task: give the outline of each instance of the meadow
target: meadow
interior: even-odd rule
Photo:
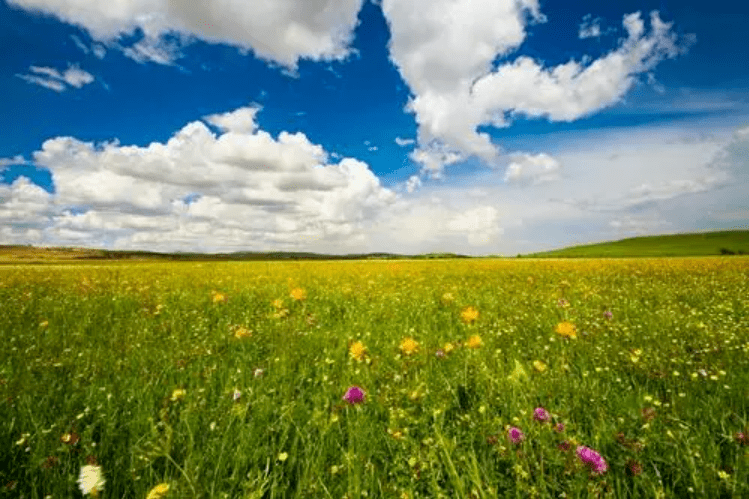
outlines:
[[[678,259],[494,260],[296,262],[128,262],[0,266],[0,497],[37,498],[99,497],[104,498],[318,498],[653,497],[749,497],[749,258],[738,256]]]

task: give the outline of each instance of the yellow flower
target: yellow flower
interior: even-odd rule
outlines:
[[[276,299],[271,303],[274,308],[278,310],[282,309],[284,307],[284,303],[282,299]]]
[[[226,294],[219,292],[214,290],[213,292],[212,290],[212,301],[214,304],[219,303],[225,303],[227,302],[227,298]]]
[[[569,322],[565,321],[557,324],[555,328],[556,333],[563,337],[567,337],[572,339],[576,339],[577,337],[576,329],[575,325]]]
[[[533,366],[536,371],[540,373],[544,373],[547,369],[547,365],[543,362],[539,360],[537,360],[533,362]]]
[[[307,295],[306,291],[302,288],[295,288],[291,290],[290,294],[291,298],[297,301],[302,301],[306,299]]]
[[[419,350],[419,343],[412,338],[408,337],[402,340],[399,347],[402,352],[406,355],[411,355]]]
[[[630,361],[633,363],[638,363],[640,359],[640,355],[642,354],[642,350],[640,349],[634,349],[630,351]]]
[[[472,324],[479,317],[479,313],[473,306],[469,306],[464,308],[461,312],[461,320],[466,324]]]
[[[466,345],[466,347],[473,349],[475,349],[480,348],[483,344],[481,337],[478,335],[473,335],[467,340]]]
[[[442,295],[441,300],[444,305],[448,305],[454,302],[455,299],[453,294],[449,292],[447,292]]]
[[[248,329],[243,326],[235,326],[234,329],[234,337],[237,339],[241,339],[248,338],[252,336],[252,332]]]
[[[361,341],[356,341],[351,344],[349,348],[349,353],[352,358],[358,361],[363,361],[366,355],[366,348]]]
[[[170,400],[174,402],[182,400],[185,396],[186,394],[186,390],[182,389],[174,389],[172,393]]]
[[[446,342],[443,348],[444,353],[447,354],[451,353],[455,348],[455,346],[453,343],[449,342]]]
[[[165,498],[168,493],[170,488],[169,484],[165,483],[160,483],[151,489],[147,495],[146,499],[161,499]]]
[[[278,456],[278,460],[282,462],[285,462],[288,458],[288,453],[286,452],[281,452]]]
[[[81,469],[77,482],[83,495],[90,495],[93,497],[98,497],[99,492],[103,490],[106,481],[103,476],[100,466],[96,465],[84,465]]]

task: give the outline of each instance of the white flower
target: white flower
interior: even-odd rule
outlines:
[[[100,466],[94,465],[84,465],[81,469],[78,481],[79,487],[83,495],[87,495],[90,494],[95,497],[104,489],[105,480],[102,473]]]

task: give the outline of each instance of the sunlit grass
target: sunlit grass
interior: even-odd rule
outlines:
[[[154,263],[1,267],[0,277],[0,329],[5,346],[0,356],[0,497],[81,497],[80,476],[84,465],[100,467],[104,482],[98,497],[474,497],[748,497],[749,258],[690,259],[539,261],[466,260],[425,262]]]

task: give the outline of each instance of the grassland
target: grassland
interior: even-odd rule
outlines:
[[[528,256],[549,258],[568,257],[603,258],[610,257],[628,258],[633,257],[655,257],[729,255],[742,254],[749,255],[749,231],[735,230],[697,233],[637,237],[615,241],[567,247],[552,251],[536,253]]]
[[[84,464],[98,466],[106,482],[98,497],[149,498],[415,497],[749,497],[749,361],[749,257],[610,260],[492,260],[297,262],[161,262],[0,266],[0,329],[4,345],[0,358],[0,497],[53,498],[81,497],[76,481]],[[585,464],[577,453],[584,446],[596,451],[601,459]],[[364,401],[342,399],[353,385],[364,390]]]

